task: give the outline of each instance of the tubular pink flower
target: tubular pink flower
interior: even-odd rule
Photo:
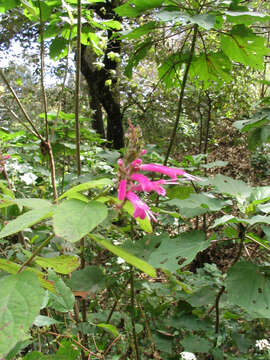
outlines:
[[[126,196],[126,191],[127,181],[125,180],[121,180],[119,185],[118,194],[118,199],[120,200],[124,200]]]
[[[2,159],[7,160],[5,159],[10,159],[12,157],[9,155],[5,155],[7,156],[3,156]]]
[[[132,162],[131,164],[134,169],[139,169],[141,164],[142,164],[142,160],[138,158],[139,159],[137,159],[133,161]]]
[[[134,215],[133,213],[134,218],[137,218],[138,217],[143,220],[146,217],[148,217],[148,219],[152,218],[155,222],[156,220],[156,219],[152,212],[150,210],[146,203],[143,202],[134,192],[130,191],[129,190],[126,194],[126,198],[131,202],[134,208]]]
[[[182,169],[173,168],[162,165],[156,164],[142,164],[139,169],[143,171],[156,172],[169,176],[172,180],[176,180],[178,175],[180,176],[184,176],[186,178],[190,180],[194,180],[197,178],[187,173]]]
[[[139,173],[135,173],[131,175],[131,179],[136,181],[140,184],[142,191],[147,192],[153,191],[152,190],[152,182],[144,175]]]

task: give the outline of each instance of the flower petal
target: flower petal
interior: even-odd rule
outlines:
[[[126,196],[126,191],[127,181],[125,180],[121,180],[119,185],[118,192],[118,199],[120,200],[124,200]]]

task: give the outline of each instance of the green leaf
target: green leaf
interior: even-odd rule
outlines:
[[[9,260],[4,259],[0,259],[0,269],[1,269],[11,274],[17,274],[21,266],[22,265],[20,265]],[[44,273],[32,267],[27,267],[23,270],[25,271],[29,271],[35,274],[39,279],[42,286],[52,292],[54,291],[54,288],[52,284],[48,281],[44,279]]]
[[[72,272],[77,268],[79,267],[80,263],[78,257],[66,255],[62,255],[57,257],[51,258],[35,257],[34,262],[44,268],[51,268],[56,272],[62,274],[68,274]]]
[[[87,203],[77,200],[72,199],[65,201],[57,207],[53,217],[53,224],[54,230],[57,236],[61,237],[70,242],[75,242],[79,240],[86,235],[106,219],[108,211],[106,206],[100,202],[94,201]]]
[[[221,51],[216,53],[210,52],[206,54],[204,53],[198,56],[193,58],[190,69],[190,76],[199,80],[203,82],[204,88],[206,88],[211,85],[212,82],[222,85],[224,81],[228,82],[232,80],[231,69],[231,63],[226,55]]]
[[[207,30],[209,30],[215,27],[216,21],[216,16],[212,14],[199,14],[192,17],[191,18],[191,23],[196,24],[197,24],[201,27]]]
[[[65,312],[72,311],[74,306],[75,298],[71,290],[64,282],[64,281],[55,274],[51,272],[49,276],[49,280],[54,282],[55,290],[56,288],[56,293],[50,293],[50,297],[48,306],[49,306],[53,307],[56,311]]]
[[[0,205],[1,208],[11,206],[15,204],[21,207],[24,207],[32,209],[39,209],[44,207],[48,207],[52,205],[50,201],[44,199],[32,198],[23,198],[21,199],[3,199],[3,204]]]
[[[166,196],[172,199],[176,198],[182,200],[187,199],[190,195],[190,194],[194,193],[194,188],[191,186],[172,186],[167,189],[166,190]]]
[[[243,25],[237,25],[232,28],[231,34],[227,35],[223,35],[221,38],[221,43],[223,52],[232,60],[243,64],[251,67],[255,69],[263,69],[264,61],[264,55],[268,55],[270,51],[265,45],[265,38],[255,35],[252,30],[248,28]]]
[[[121,257],[124,260],[128,263],[139,269],[147,274],[152,277],[156,277],[156,272],[154,268],[149,264],[143,260],[140,259],[118,246],[115,246],[108,241],[106,240],[91,234],[90,237],[92,239],[105,248],[117,256]]]
[[[210,349],[212,346],[211,342],[208,340],[204,338],[197,335],[191,334],[193,335],[187,335],[181,340],[181,344],[184,346],[184,350],[188,352],[192,352],[207,353]]]
[[[176,54],[172,54],[162,63],[161,64],[158,69],[158,73],[160,80],[162,80],[166,86],[166,87],[170,88],[174,86],[179,86],[179,76],[181,79],[181,71],[183,64],[186,60],[187,58],[187,54],[183,54],[175,53]]]
[[[207,212],[216,211],[221,210],[225,206],[229,204],[221,199],[215,198],[212,194],[206,193],[191,193],[188,198],[182,200],[178,199],[174,199],[167,202],[168,205],[178,207],[180,210],[181,216],[188,218],[203,214]]]
[[[14,193],[6,186],[4,184],[1,180],[0,182],[0,189],[3,194],[8,196],[12,198],[14,198]]]
[[[146,41],[136,47],[134,53],[129,59],[128,64],[126,67],[124,72],[127,77],[131,78],[132,76],[132,72],[133,68],[137,66],[142,59],[146,57],[147,53],[148,53],[152,46],[152,40],[147,39]]]
[[[270,318],[270,280],[269,275],[265,272],[263,268],[250,262],[242,261],[232,266],[228,271],[227,275],[226,284],[228,299],[231,303],[240,306],[246,310],[248,314],[254,317]]]
[[[235,180],[229,177],[219,174],[217,175],[216,175],[212,181],[212,185],[215,186],[220,193],[232,195],[238,199],[245,199],[249,197],[253,188],[250,187],[244,182],[240,180]]]
[[[93,180],[92,180],[88,182],[77,185],[68,190],[59,197],[59,200],[69,196],[74,193],[80,192],[81,191],[85,191],[94,188],[102,188],[106,186],[111,186],[113,181],[107,178],[101,178],[103,179]]]
[[[54,60],[58,60],[66,56],[68,52],[68,45],[69,41],[61,37],[57,37],[53,39],[51,43],[49,53],[50,57]]]
[[[206,242],[204,233],[199,231],[190,232],[184,233],[179,237],[168,239],[164,239],[161,244],[156,250],[152,252],[149,259],[149,263],[155,267],[167,270],[174,272],[178,269],[188,264],[196,257],[197,253],[204,250],[210,246],[210,240]],[[180,265],[178,264],[179,260],[185,258],[186,260]]]
[[[7,276],[0,279],[0,322],[1,326],[0,347],[0,359],[4,358],[7,353],[16,345],[16,343],[24,338],[27,331],[34,321],[35,318],[38,314],[43,300],[44,292],[40,285],[39,281],[35,275],[26,271],[19,274]]]
[[[41,221],[42,220],[52,216],[55,208],[54,206],[49,206],[29,211],[19,216],[15,219],[11,221],[1,230],[0,234],[0,238],[1,238],[14,234],[27,228]]]
[[[162,4],[164,0],[130,0],[125,3],[125,4],[120,6],[113,10],[120,16],[124,16],[132,18],[140,15],[147,10],[156,8],[162,5]]]
[[[8,10],[12,9],[16,7],[20,4],[20,1],[18,0],[1,0],[0,3],[0,13],[3,13],[7,11]]]
[[[98,291],[102,289],[106,286],[105,281],[105,277],[102,271],[99,267],[95,266],[88,266],[84,268],[85,269],[75,271],[72,273],[71,278],[68,282],[73,291],[84,291],[88,292],[92,295],[93,295]]]
[[[131,31],[126,34],[123,35],[122,38],[129,39],[137,39],[144,35],[148,34],[149,33],[155,29],[158,25],[158,23],[154,21],[150,21],[150,22],[138,27]]]
[[[265,22],[270,20],[270,16],[266,14],[256,12],[246,11],[226,11],[223,13],[227,16],[227,20],[233,23],[240,24],[250,25],[256,22]]]
[[[101,324],[97,324],[96,326],[101,328],[113,334],[113,336],[117,337],[118,335],[119,337],[119,333],[117,329],[114,325],[103,323],[99,323]]]
[[[34,325],[40,327],[44,326],[48,326],[59,323],[60,322],[50,317],[41,315],[39,315],[35,318],[34,323]]]

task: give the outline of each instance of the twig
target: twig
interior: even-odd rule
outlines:
[[[180,118],[182,111],[185,88],[188,76],[189,71],[193,56],[194,53],[197,36],[198,29],[198,25],[196,24],[195,23],[190,53],[185,70],[183,77],[182,83],[181,90],[178,102],[178,107],[177,111],[176,118],[170,141],[168,149],[166,154],[165,159],[163,164],[166,165],[170,154],[172,149],[173,144],[175,139],[178,126]]]
[[[109,352],[114,344],[120,339],[120,334],[119,336],[115,338],[105,351],[104,354],[105,357]]]
[[[26,266],[30,265],[30,264],[32,261],[40,252],[46,245],[48,245],[51,240],[54,236],[54,234],[52,234],[44,241],[42,243],[39,247],[35,250],[30,258],[24,262],[18,271],[18,273],[21,273]]]
[[[19,107],[23,113],[26,119],[31,126],[36,136],[42,141],[44,141],[43,137],[42,136],[39,132],[29,116],[23,106],[16,93],[12,87],[9,83],[2,70],[0,68],[0,75],[10,91],[11,92]]]
[[[134,273],[132,270],[130,279],[131,295],[131,315],[132,329],[134,345],[135,353],[135,358],[136,360],[140,360],[139,352],[138,343],[136,332],[135,322],[134,317],[135,301],[134,282]]]

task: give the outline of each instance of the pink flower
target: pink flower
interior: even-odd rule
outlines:
[[[176,184],[178,180],[177,176],[182,176],[189,180],[197,180],[200,179],[187,173],[182,169],[168,167],[163,165],[155,164],[143,164],[141,159],[138,158],[127,164],[124,160],[120,159],[118,160],[119,170],[119,175],[120,179],[118,193],[118,199],[122,201],[120,208],[123,206],[125,199],[129,200],[134,207],[134,218],[138,217],[142,219],[148,218],[156,221],[156,219],[146,203],[145,203],[133,192],[146,192],[148,193],[153,191],[162,196],[166,196],[166,191],[162,185],[171,184]],[[152,181],[146,176],[139,171],[145,171],[154,172],[169,176],[171,180],[161,179],[156,181]],[[137,155],[139,156],[143,155],[147,152],[143,150]]]
[[[143,202],[134,192],[130,191],[129,190],[126,194],[126,198],[131,202],[134,207],[134,215],[133,213],[134,218],[137,218],[138,217],[143,220],[146,216],[150,220],[151,217],[155,222],[156,220],[156,219],[152,212],[150,210],[146,203]]]
[[[141,165],[140,166],[140,170],[145,171],[153,172],[157,172],[168,176],[173,180],[176,180],[178,175],[183,176],[188,179],[190,180],[194,180],[197,178],[187,173],[182,169],[173,168],[162,165],[156,164],[143,164]]]
[[[125,180],[121,180],[119,185],[118,194],[118,199],[120,200],[124,200],[126,196],[126,191],[127,181]]]

